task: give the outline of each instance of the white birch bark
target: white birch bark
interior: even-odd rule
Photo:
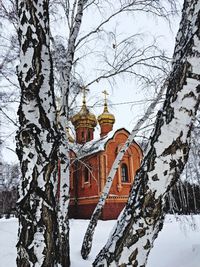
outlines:
[[[88,226],[85,234],[81,250],[81,254],[84,260],[85,259],[87,258],[91,250],[92,246],[92,242],[94,233],[98,220],[100,217],[107,198],[109,194],[111,186],[112,186],[113,180],[123,157],[130,145],[133,143],[134,139],[141,127],[153,113],[156,106],[159,102],[159,101],[162,97],[164,92],[165,91],[167,82],[161,87],[160,91],[155,99],[150,105],[142,118],[139,120],[130,134],[127,140],[120,150],[113,164],[106,180],[106,182],[96,207],[92,215]]]
[[[174,62],[163,109],[158,112],[157,117],[156,125],[149,142],[148,148],[141,167],[137,175],[126,206],[111,234],[106,244],[97,257],[92,266],[118,266],[123,267],[127,266],[142,267],[146,265],[148,255],[154,241],[162,227],[164,217],[162,209],[164,200],[166,193],[179,177],[187,160],[190,144],[189,145],[192,120],[199,106],[200,98],[200,34],[200,0],[185,0],[182,14],[182,18],[176,40],[176,45],[174,55]]]
[[[60,174],[60,181],[58,191],[59,189],[58,208],[59,233],[59,247],[61,258],[65,259],[66,249],[69,256],[69,227],[68,218],[69,194],[69,166],[70,162],[69,157],[69,147],[66,132],[66,128],[68,119],[68,110],[69,106],[68,99],[70,92],[70,83],[71,73],[73,64],[75,49],[75,44],[81,25],[85,0],[79,0],[75,3],[77,7],[73,9],[77,11],[74,16],[74,23],[72,23],[70,31],[67,52],[66,57],[67,61],[62,73],[61,77],[62,97],[62,102],[60,116],[60,126],[61,142],[59,148]],[[69,266],[70,262],[69,258],[67,262],[62,261],[62,266]]]
[[[17,136],[17,152],[20,162],[22,177],[19,188],[19,198],[18,202],[19,210],[19,231],[17,247],[17,266],[56,266],[59,261],[57,238],[57,232],[58,226],[57,221],[55,192],[56,182],[54,178],[54,172],[57,168],[57,150],[58,148],[55,105],[53,86],[53,80],[52,63],[49,46],[49,29],[48,0],[18,0],[18,10],[19,26],[18,33],[20,44],[20,63],[18,67],[18,78],[21,89],[21,100],[18,112],[19,118],[20,126]]]

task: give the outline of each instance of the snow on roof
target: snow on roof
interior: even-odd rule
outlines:
[[[97,138],[85,143],[86,144],[70,143],[70,149],[76,154],[77,158],[81,159],[82,158],[105,150],[105,146],[108,140],[113,138],[116,133],[122,130],[126,131],[128,135],[129,133],[125,128],[121,128],[116,131],[112,130],[114,131],[109,132],[106,136],[99,138]],[[132,142],[135,143],[140,147],[141,147],[139,143],[134,141]]]
[[[105,136],[97,139],[94,139],[90,141],[85,143],[86,144],[70,143],[70,149],[73,150],[78,158],[82,158],[104,150],[105,149],[105,145],[109,139],[110,139],[114,136],[115,132],[116,131],[112,131],[108,133],[109,134]]]

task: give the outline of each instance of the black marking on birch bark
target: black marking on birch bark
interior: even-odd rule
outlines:
[[[194,93],[195,92],[190,91],[190,92],[184,95],[183,99],[188,98],[194,98],[196,101],[196,97]]]
[[[34,154],[30,152],[28,155],[28,156],[31,160],[32,158],[33,160]]]
[[[173,185],[174,184],[175,184],[178,178],[182,172],[185,164],[185,161],[186,163],[188,158],[189,152],[189,145],[186,141],[186,143],[182,144],[182,157],[178,159],[176,160],[178,161],[172,160],[171,159],[169,166],[170,164],[170,170],[173,170],[173,176],[171,180],[171,182],[166,191],[167,193]],[[188,132],[187,137],[189,137],[191,132],[191,128]]]
[[[183,136],[183,132],[181,130],[180,133],[178,137],[174,140],[173,141],[171,145],[170,145],[166,148],[165,149],[162,154],[163,157],[170,155],[172,155],[176,154],[177,150],[184,150],[184,152],[187,145],[185,144],[181,141],[181,137]]]
[[[168,171],[166,169],[163,174],[164,174],[165,177],[168,173]]]
[[[127,240],[126,244],[128,248],[135,244],[139,239],[139,234],[137,233],[133,234],[131,235],[133,236],[128,237]]]
[[[177,65],[173,72],[173,76],[169,79],[169,83],[168,88],[166,95],[166,99],[164,103],[164,107],[163,111],[165,118],[166,124],[168,124],[173,120],[174,116],[174,108],[170,105],[177,99],[177,95],[178,91],[180,91],[183,86],[183,85],[187,84],[186,79],[187,79],[187,75],[186,74],[191,65],[186,61],[185,63],[181,65]]]
[[[31,162],[27,159],[22,162],[21,170],[23,174],[27,172],[28,171],[28,167],[27,167],[29,162]]]
[[[146,250],[147,250],[151,248],[151,244],[148,238],[147,241],[145,245],[142,247]]]
[[[28,128],[27,129],[21,130],[20,135],[20,139],[22,143],[23,146],[28,147],[32,142],[34,139],[34,137],[31,130]]]
[[[51,127],[51,125],[49,119],[46,115],[46,113],[43,107],[41,106],[43,105],[39,105],[40,114],[39,123],[41,124],[44,129],[50,129]]]
[[[165,119],[166,117],[165,121],[166,119],[166,124],[169,124],[171,122],[174,117],[174,108],[173,108],[170,106],[169,106],[165,113]]]
[[[200,91],[200,86],[199,84],[196,88],[196,91],[199,95]]]
[[[134,260],[134,262],[129,261],[130,264],[129,265],[131,264],[132,267],[138,267],[138,261],[136,260]]]
[[[145,225],[143,223],[139,223],[139,227],[143,228],[142,227]]]
[[[153,171],[155,167],[154,168],[155,164],[155,160],[157,156],[156,154],[156,150],[155,147],[153,147],[150,152],[151,156],[149,157],[148,166],[149,171]]]
[[[154,143],[157,141],[159,136],[160,136],[161,132],[161,127],[162,127],[164,123],[163,117],[163,113],[160,109],[157,114],[157,119],[155,124],[155,128],[156,130],[152,136],[150,141],[151,145],[152,145],[150,150],[148,154],[147,163],[145,157],[143,161],[144,162],[146,162],[147,167],[149,171],[153,171],[155,167],[155,160],[157,156],[155,146],[154,148]],[[141,168],[137,171],[139,172],[143,167],[142,165]]]
[[[21,18],[21,25],[24,25],[27,20],[27,18],[25,14],[25,11],[23,11],[23,14]]]
[[[177,161],[173,159],[171,159],[169,164],[170,166],[170,170],[175,169],[176,169],[177,165]]]
[[[156,197],[155,199],[155,191],[153,194],[150,190],[147,194],[147,191],[145,194],[144,201],[142,205],[143,206],[142,211],[143,217],[147,225],[151,225],[157,221],[160,217],[161,213],[161,207],[162,207],[161,203],[161,199],[159,196],[158,200]]]
[[[138,254],[138,248],[136,248],[131,254],[129,257],[129,259],[128,259],[131,264],[134,260],[135,261],[136,258]],[[136,266],[138,266],[137,264]]]
[[[140,238],[145,235],[145,228],[139,228],[141,229],[137,229],[136,232],[139,238]]]
[[[152,176],[152,180],[155,181],[159,181],[158,175],[156,174]]]

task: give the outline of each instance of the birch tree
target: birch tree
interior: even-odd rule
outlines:
[[[101,34],[107,33],[106,27],[108,23],[121,14],[131,12],[139,12],[144,13],[148,12],[154,15],[168,18],[171,11],[167,11],[164,7],[162,1],[155,2],[149,1],[122,1],[118,3],[116,8],[108,1],[106,1],[108,7],[112,7],[113,12],[108,12],[107,17],[102,19],[102,21],[90,31],[84,35],[78,36],[84,15],[88,8],[95,6],[99,9],[103,9],[100,2],[92,1],[58,1],[64,10],[67,22],[68,32],[69,30],[67,48],[62,49],[66,54],[66,60],[64,63],[59,63],[56,65],[61,66],[60,72],[61,82],[61,89],[63,97],[61,113],[62,144],[60,148],[61,154],[60,158],[64,159],[68,153],[64,130],[66,121],[70,109],[69,98],[73,86],[74,72],[74,67],[83,59],[87,56],[75,56],[78,50],[88,45],[93,39],[100,38]],[[100,74],[94,74],[97,76],[88,81],[86,86],[89,86],[103,79],[112,79],[114,77],[123,73],[128,73],[150,83],[150,77],[143,75],[136,71],[137,67],[146,67],[154,69],[161,69],[161,66],[155,64],[155,60],[167,61],[167,59],[157,47],[155,43],[138,49],[138,48],[130,45],[135,42],[135,41],[139,35],[137,34],[126,37],[123,41],[117,42],[115,34],[114,33],[112,38],[114,51],[113,55],[111,59],[104,53],[104,61],[107,66]],[[88,228],[88,232],[86,235],[82,250],[83,257],[86,258],[89,251],[86,252],[86,247],[92,243],[87,241],[92,239],[92,234],[91,225],[95,227],[96,222],[101,213],[102,208],[109,191],[108,187],[110,187],[112,179],[108,179],[109,186],[106,184],[106,189],[107,193],[103,192],[104,197],[100,199],[101,204],[95,209],[95,213],[91,222]],[[128,146],[133,138],[136,131],[139,127],[146,119],[147,114],[137,125],[126,145],[126,149],[123,149],[116,161],[116,165],[119,164],[120,160]],[[60,175],[64,177],[69,165],[66,160],[62,160],[61,173],[64,172]],[[172,11],[175,10],[175,1],[169,1],[172,6]],[[67,184],[64,183],[63,188],[67,188]],[[63,189],[64,194],[63,197],[67,196],[66,193]],[[63,207],[67,207],[65,201]],[[114,172],[110,175],[113,177]],[[79,89],[82,86],[78,85]],[[155,107],[156,100],[154,104]],[[153,110],[153,105],[151,107]]]
[[[134,17],[140,13],[165,18],[167,21],[171,15],[176,11],[176,5],[174,0],[168,0],[166,6],[166,1],[161,0],[157,1],[140,1],[136,0],[126,1],[118,1],[113,5],[112,1],[92,1],[60,0],[58,1],[51,1],[49,6],[51,21],[51,36],[54,67],[55,88],[60,90],[60,95],[65,97],[62,102],[62,109],[61,114],[68,114],[77,103],[76,98],[79,93],[82,86],[93,86],[103,80],[107,80],[112,86],[118,75],[130,75],[149,86],[153,84],[166,74],[169,59],[162,50],[158,46],[153,36],[148,44],[143,41],[146,37],[142,32],[130,34],[124,32],[121,39],[121,33],[112,29],[117,27],[117,20],[122,18],[123,15],[129,14]],[[0,53],[0,78],[9,85],[9,89],[14,88],[17,93],[18,87],[14,75],[15,71],[15,67],[19,52],[19,47],[14,30],[17,29],[16,0],[2,0],[0,3],[0,17],[2,21],[1,27],[3,32],[0,36],[0,40],[5,48]],[[90,27],[85,27],[85,21],[93,16],[93,13],[98,15],[99,19],[92,20]],[[53,29],[58,23],[63,25],[63,34],[58,35]],[[0,110],[5,118],[11,122],[10,118],[6,117],[5,107]],[[7,31],[4,35],[5,26],[11,28],[10,35]],[[94,65],[89,63],[94,61]],[[152,71],[148,71],[149,67]]]
[[[85,259],[87,258],[91,250],[92,246],[92,242],[94,233],[98,220],[100,217],[102,213],[105,203],[110,191],[111,185],[112,187],[113,180],[123,157],[129,147],[133,142],[136,135],[139,131],[142,126],[151,115],[153,113],[156,106],[159,102],[159,101],[162,97],[166,88],[166,86],[167,82],[161,87],[160,91],[157,96],[154,100],[150,105],[142,118],[139,120],[130,134],[126,142],[122,147],[119,152],[114,162],[106,180],[106,182],[101,194],[98,202],[93,212],[88,226],[85,234],[81,250],[81,254],[84,260]]]
[[[168,5],[165,6],[166,2],[162,1],[139,1],[135,0],[127,1],[118,1],[114,4],[110,1],[82,1],[83,6],[81,8],[81,2],[77,1],[68,1],[60,0],[52,3],[52,10],[55,6],[55,21],[61,19],[65,24],[65,31],[62,36],[58,36],[52,33],[53,50],[57,84],[61,90],[61,95],[67,91],[66,97],[69,103],[65,103],[68,107],[67,113],[77,103],[76,98],[82,87],[93,87],[103,80],[108,81],[112,86],[117,76],[124,75],[132,76],[146,84],[155,84],[158,79],[166,75],[168,68],[169,59],[163,50],[159,48],[154,37],[145,45],[141,40],[147,37],[142,33],[126,33],[116,32],[112,29],[117,27],[117,19],[126,14],[132,15],[133,17],[140,13],[145,14],[147,13],[156,16],[164,18],[168,20],[171,15],[176,12],[176,6],[175,1],[167,1]],[[91,19],[92,14],[97,14],[98,19],[92,19],[92,23],[85,23]],[[156,80],[153,74],[158,75]],[[70,51],[74,53],[69,55]],[[146,71],[150,68],[152,71]],[[64,16],[60,19],[61,14]],[[71,63],[68,58],[72,59]],[[72,94],[73,90],[76,95]],[[69,69],[69,62],[71,65]]]
[[[123,212],[120,216],[106,244],[97,257],[92,266],[130,266],[145,267],[148,255],[155,239],[163,225],[164,215],[162,210],[166,193],[170,190],[171,186],[178,180],[187,160],[190,144],[190,136],[193,118],[196,113],[199,106],[200,98],[200,59],[199,61],[200,53],[199,37],[200,23],[199,19],[200,13],[200,1],[196,0],[185,0],[182,12],[182,18],[176,39],[176,43],[173,57],[174,59],[165,101],[163,107],[158,113],[155,128],[150,138],[146,154],[141,167],[136,176],[135,181],[126,206]]]
[[[58,242],[60,235],[66,235],[66,232],[59,232],[57,216],[55,193],[57,182],[57,177],[54,177],[54,172],[57,168],[57,153],[59,141],[56,123],[55,101],[54,96],[52,63],[49,45],[49,27],[48,0],[35,0],[31,1],[19,0],[17,4],[18,9],[19,25],[18,33],[20,46],[20,63],[17,70],[18,78],[21,89],[21,100],[18,112],[19,118],[20,126],[17,136],[17,152],[20,162],[22,177],[19,189],[19,198],[18,202],[19,210],[19,239],[17,245],[17,266],[59,266],[68,266],[69,258],[68,247],[65,241],[65,252],[60,253],[59,246],[63,246]]]
[[[191,147],[190,152],[189,159],[184,172],[185,177],[188,182],[192,183],[196,183],[200,184],[200,141],[199,137],[200,133],[200,113],[199,111],[194,122],[193,131],[192,130]]]
[[[105,30],[104,26],[116,16],[130,11],[134,13],[139,11],[159,16],[168,17],[169,13],[165,8],[162,1],[119,1],[119,7],[93,30],[86,34],[79,37],[79,33],[81,26],[84,12],[92,6],[101,7],[102,2],[81,0],[69,1],[58,1],[54,3],[63,5],[69,27],[66,50],[66,61],[60,74],[62,94],[62,100],[59,135],[56,125],[55,104],[53,82],[52,63],[49,46],[49,0],[29,1],[17,0],[19,22],[20,64],[18,68],[18,78],[21,89],[21,103],[18,111],[20,126],[17,138],[17,152],[20,160],[23,179],[20,185],[19,214],[20,226],[18,247],[18,266],[54,266],[58,265],[69,266],[69,246],[68,242],[69,230],[67,213],[69,198],[69,168],[68,145],[65,134],[66,118],[68,118],[69,98],[71,91],[74,71],[74,67],[80,59],[74,55],[86,42],[90,42],[92,38]],[[149,80],[136,71],[136,66],[154,69],[162,69],[155,63],[155,59],[166,61],[167,59],[159,50],[154,43],[146,47],[136,48],[127,47],[138,35],[133,35],[126,39],[112,44],[114,55],[111,62],[106,55],[104,58],[108,68],[99,75],[95,75],[94,79],[88,80],[85,84],[90,85],[102,79],[109,79],[124,72]],[[58,186],[56,178],[58,156],[60,164],[60,180]],[[109,6],[114,7],[109,1],[105,1]],[[173,5],[174,1],[167,1]]]
[[[68,112],[69,108],[69,102],[70,86],[72,78],[71,74],[73,65],[75,49],[75,45],[77,37],[79,32],[83,14],[84,3],[88,1],[83,0],[79,0],[74,3],[74,16],[71,27],[68,42],[66,56],[66,63],[62,71],[61,76],[61,80],[62,100],[60,114],[60,122],[59,120],[61,140],[59,147],[59,167],[60,171],[59,192],[59,207],[58,211],[59,231],[61,234],[59,237],[59,244],[60,254],[62,261],[63,265],[61,266],[69,266],[69,259],[66,262],[62,259],[66,259],[66,249],[68,250],[67,254],[69,258],[69,229],[68,217],[69,195],[69,164],[70,166],[68,141],[66,137],[66,126],[68,126],[69,114]]]

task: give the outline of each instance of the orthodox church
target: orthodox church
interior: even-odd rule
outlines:
[[[72,117],[71,121],[75,129],[76,135],[76,140],[74,140],[68,135],[70,142],[70,155],[71,159],[70,172],[70,196],[69,217],[76,218],[88,219],[90,218],[105,184],[107,176],[120,149],[127,140],[129,133],[126,129],[123,128],[113,131],[113,126],[115,122],[115,116],[108,111],[106,93],[104,90],[105,98],[103,113],[97,117],[89,111],[89,109],[86,104],[85,93],[84,93],[82,106],[79,112]],[[133,142],[125,154],[115,176],[110,192],[103,210],[101,219],[105,220],[112,219],[116,219],[123,208],[128,198],[129,192],[134,179],[135,174],[140,165],[142,157],[142,151],[139,145],[135,142]],[[99,138],[94,138],[94,131],[98,122],[100,126],[100,133]]]

